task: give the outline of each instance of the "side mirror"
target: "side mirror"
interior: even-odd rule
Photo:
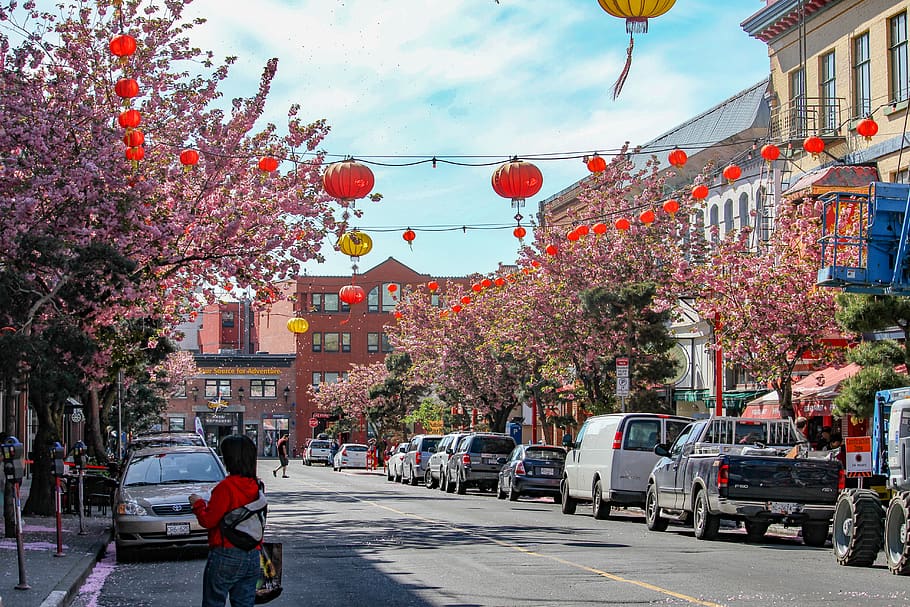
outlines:
[[[669,452],[668,444],[657,444],[654,448],[654,453],[662,457],[669,457],[670,453]]]
[[[453,449],[450,447],[449,447],[445,449],[446,454],[451,455],[454,453],[454,449]]]

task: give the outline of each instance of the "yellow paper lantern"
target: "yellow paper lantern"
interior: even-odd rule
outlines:
[[[666,13],[674,6],[676,0],[597,0],[602,9],[612,16],[627,19],[627,33],[647,33],[647,19],[657,17]]]
[[[338,242],[338,247],[340,251],[351,257],[358,257],[368,254],[372,248],[372,240],[366,233],[355,230],[342,235]]]
[[[295,334],[301,334],[307,332],[309,327],[309,323],[306,319],[298,317],[288,319],[287,325],[287,329],[291,332]]]

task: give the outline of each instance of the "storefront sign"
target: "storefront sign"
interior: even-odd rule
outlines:
[[[239,367],[220,367],[216,368],[198,368],[202,376],[209,375],[251,375],[255,376],[280,375],[283,370],[275,368]]]
[[[846,477],[866,477],[872,475],[872,459],[871,455],[872,445],[872,439],[868,436],[861,437],[848,437],[845,439],[846,459]]]

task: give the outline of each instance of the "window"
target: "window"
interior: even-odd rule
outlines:
[[[792,136],[801,137],[806,133],[807,127],[807,107],[805,79],[805,72],[800,68],[790,73],[790,98],[791,118],[790,130]]]
[[[740,229],[748,227],[751,225],[749,208],[749,198],[747,193],[742,193],[739,198],[738,206],[739,224]]]
[[[172,396],[175,398],[187,398],[187,386],[185,381],[175,387]]]
[[[853,44],[853,69],[854,91],[854,115],[858,117],[867,115],[871,113],[871,64],[869,44],[869,34],[866,33],[854,39]]]
[[[324,382],[328,384],[335,383],[339,382],[340,374],[337,372],[325,372],[324,376],[325,378]]]
[[[331,333],[324,333],[323,338],[324,352],[336,352],[340,351],[340,346],[339,333],[333,332]]]
[[[222,327],[230,328],[235,326],[234,312],[227,311],[221,313]]]
[[[275,398],[277,395],[277,380],[273,379],[250,379],[250,398]]]
[[[379,286],[372,288],[368,293],[367,300],[368,308],[368,312],[379,312]]]
[[[322,352],[322,334],[318,332],[312,333],[312,352]]]
[[[322,376],[321,372],[312,372],[312,386],[318,391],[319,386],[322,382]]]
[[[683,429],[683,431],[679,433],[670,450],[670,457],[676,457],[682,453],[683,445],[686,443],[695,427],[694,425],[689,425]]]
[[[383,285],[382,294],[382,312],[389,312],[393,311],[398,302],[398,297],[397,290],[394,294],[388,290],[388,285],[393,284],[400,290],[400,286],[395,283],[387,283]]]
[[[434,307],[439,307],[440,305],[440,299],[438,294],[436,293],[432,293],[430,297],[430,305]]]
[[[820,125],[823,131],[830,132],[836,132],[838,128],[837,103],[836,96],[836,74],[835,53],[832,51],[821,56],[820,61],[820,83],[821,123]]]
[[[341,352],[351,352],[351,333],[341,333]]]
[[[379,353],[379,333],[367,333],[367,353]]]
[[[388,334],[383,332],[381,335],[381,346],[382,352],[387,353],[392,351],[393,349],[389,339]]]
[[[204,394],[206,398],[212,399],[221,397],[228,398],[231,396],[231,379],[206,379],[205,382]]]
[[[323,296],[320,292],[312,294],[312,298],[310,310],[312,312],[321,312],[323,308]]]
[[[902,169],[894,173],[893,172],[892,182],[897,183],[906,183],[910,182],[910,169]]]
[[[172,417],[168,419],[168,429],[173,432],[184,431],[186,430],[185,417]]]
[[[733,231],[734,227],[734,222],[733,203],[732,199],[727,199],[724,204],[724,234],[727,234]]]
[[[323,295],[324,312],[339,312],[339,295],[336,293],[327,293]]]
[[[908,78],[910,74],[908,70],[908,47],[907,24],[907,13],[901,13],[889,19],[890,96],[892,104],[908,99]]]
[[[625,442],[624,449],[631,450],[652,452],[655,446],[661,442],[661,419],[637,419],[629,422],[623,434]]]

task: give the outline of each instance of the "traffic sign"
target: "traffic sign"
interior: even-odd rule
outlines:
[[[845,443],[844,447],[846,451],[846,477],[866,477],[872,475],[871,437],[867,436],[861,437],[847,437]]]
[[[625,357],[621,357],[616,359],[616,374],[617,378],[623,377],[628,378],[629,376],[629,359]]]
[[[311,417],[308,422],[309,427],[314,428],[318,427],[319,424],[319,420],[317,418]]]
[[[628,397],[630,389],[630,381],[628,377],[617,377],[616,384],[616,395],[619,397]]]

